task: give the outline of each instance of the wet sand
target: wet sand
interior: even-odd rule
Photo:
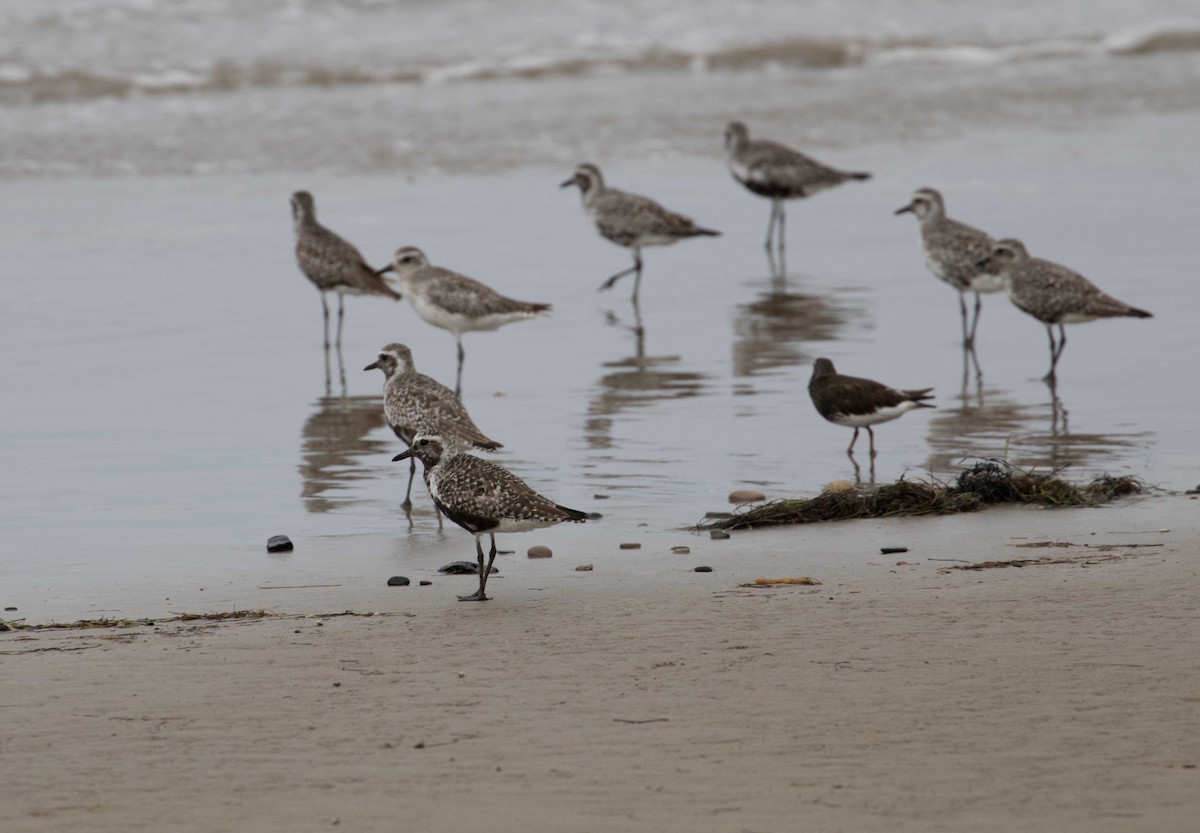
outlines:
[[[675,535],[693,551],[675,556],[657,536],[640,551],[619,551],[614,537],[599,536],[548,561],[502,557],[491,603],[466,605],[451,600],[472,578],[440,578],[431,587],[277,590],[277,611],[291,613],[377,612],[373,617],[290,617],[231,623],[173,623],[122,630],[48,631],[4,635],[1,692],[5,777],[0,780],[0,827],[14,833],[75,829],[98,831],[252,829],[571,831],[817,831],[1191,831],[1200,803],[1195,595],[1200,502],[1179,496],[1130,499],[1098,510],[996,510],[950,518],[833,524],[735,534],[726,542]],[[963,562],[1040,557],[1075,558],[1075,563],[977,571],[946,570]],[[758,577],[818,577],[822,586],[742,587]],[[906,555],[880,556],[879,546],[908,545]],[[1021,548],[1045,540],[1075,547]],[[583,559],[596,564],[591,573],[573,571]]]

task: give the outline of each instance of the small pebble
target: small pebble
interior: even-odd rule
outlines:
[[[589,563],[585,564],[582,564],[576,567],[574,570],[584,572],[593,570],[593,564]]]
[[[908,547],[880,547],[881,554],[895,554],[908,552]]]
[[[623,543],[619,544],[619,549],[626,550],[640,549],[642,544],[634,542],[629,543]]]
[[[598,512],[592,512],[588,513],[588,520],[598,520],[603,518],[602,514]]]
[[[600,500],[604,500],[609,499],[610,496],[606,494],[594,494],[592,499]]]
[[[756,490],[735,490],[729,494],[728,499],[730,503],[738,504],[742,504],[761,501],[765,500],[765,494]]]
[[[694,568],[694,572],[704,573],[713,572],[713,568],[710,566],[698,566]]]
[[[855,491],[857,487],[855,482],[851,480],[836,480],[828,483],[823,487],[823,491],[834,493],[841,493]]]
[[[341,683],[339,682],[335,682],[331,684],[334,687],[340,687],[341,685]]]
[[[716,540],[730,539],[730,534],[723,530],[715,529],[710,531],[710,538]]]
[[[10,607],[5,607],[5,611],[8,612],[15,612],[19,609],[15,606],[8,606]]]
[[[428,580],[420,580],[419,583],[420,586],[428,586],[432,585],[432,581]]]
[[[732,513],[719,511],[710,511],[705,513],[705,518],[714,519],[724,519],[732,517]]]
[[[671,548],[671,552],[675,554],[687,554],[691,552],[690,547],[684,546],[675,546]]]
[[[507,549],[509,550],[502,549],[498,549],[497,552],[498,555],[508,555],[515,554],[515,550]]]
[[[408,586],[410,582],[409,578],[404,576],[392,576],[387,581],[387,586]]]
[[[466,674],[465,671],[458,671],[457,674],[460,679],[465,678]]]
[[[286,535],[277,535],[269,538],[267,545],[267,552],[285,552],[294,550],[294,545]]]
[[[536,545],[530,547],[527,551],[527,556],[530,558],[548,558],[552,557],[552,551],[549,547],[541,545]]]

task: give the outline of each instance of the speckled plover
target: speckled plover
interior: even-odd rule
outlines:
[[[600,287],[601,291],[609,289],[622,277],[633,272],[635,276],[633,299],[637,304],[642,270],[641,249],[646,246],[669,245],[684,239],[699,236],[719,236],[720,232],[698,226],[688,217],[669,211],[649,198],[620,190],[606,187],[600,169],[593,164],[584,163],[577,166],[571,178],[561,183],[561,187],[579,186],[585,212],[604,238],[631,251],[634,258],[634,265],[611,276]]]
[[[552,305],[514,300],[473,279],[444,268],[432,266],[422,251],[416,247],[406,246],[396,251],[391,263],[379,271],[379,275],[391,271],[398,276],[402,293],[406,295],[417,314],[428,323],[451,332],[456,339],[458,362],[455,391],[460,393],[464,352],[462,334],[474,331],[492,331],[510,322],[532,318],[549,312]]]
[[[485,594],[487,579],[497,552],[494,534],[530,531],[564,522],[584,522],[588,517],[586,513],[562,506],[537,493],[519,478],[498,465],[462,452],[442,437],[421,434],[414,438],[411,448],[393,458],[396,462],[411,457],[420,459],[424,467],[424,478],[436,504],[442,514],[475,536],[479,569],[479,588],[474,594],[458,597],[463,601],[481,601],[489,599]],[[480,538],[486,534],[490,536],[490,551],[486,564]]]
[[[1018,308],[1040,321],[1046,326],[1050,341],[1051,365],[1045,380],[1053,383],[1056,377],[1056,366],[1066,343],[1064,325],[1085,322],[1100,318],[1123,317],[1151,318],[1152,314],[1124,303],[1106,294],[1081,275],[1068,268],[1052,262],[1030,256],[1022,242],[1009,238],[997,242],[988,258],[981,262],[981,267],[996,269],[1002,277],[1009,298]],[[1059,337],[1056,341],[1053,329],[1057,325]]]
[[[390,343],[379,351],[377,360],[366,366],[363,370],[381,369],[385,375],[384,394],[384,409],[386,420],[396,435],[410,447],[415,436],[425,434],[448,437],[461,446],[488,451],[501,448],[502,444],[490,439],[479,430],[456,394],[434,379],[416,371],[410,349],[404,344]],[[416,467],[415,459],[410,459],[410,475],[404,503],[405,508],[411,507],[411,489]]]
[[[784,240],[785,213],[784,200],[803,198],[851,180],[867,180],[872,175],[864,172],[846,172],[829,167],[787,146],[768,140],[750,140],[748,129],[742,122],[735,121],[728,124],[725,133],[725,146],[729,168],[735,179],[753,193],[771,199],[772,205],[766,242],[768,252],[772,251],[773,236],[778,225],[778,247],[782,256],[785,245]]]
[[[302,272],[319,290],[323,308],[325,348],[329,348],[329,310],[325,298],[326,292],[336,292],[338,296],[338,322],[336,343],[340,345],[344,317],[343,294],[376,295],[399,299],[400,295],[388,286],[372,267],[368,265],[358,249],[346,240],[317,222],[313,196],[305,191],[296,191],[291,197],[296,243],[295,251],[298,264]]]
[[[854,428],[854,436],[846,452],[851,455],[861,427],[866,427],[870,438],[870,456],[876,456],[872,425],[895,419],[913,409],[924,407],[933,408],[925,400],[932,399],[931,388],[915,390],[898,390],[872,380],[838,374],[831,360],[819,357],[814,363],[814,370],[808,388],[813,403],[820,416],[835,424]]]
[[[980,294],[1003,290],[1003,281],[993,267],[983,268],[979,265],[991,252],[995,241],[987,233],[946,216],[942,194],[933,188],[921,188],[913,193],[910,203],[894,211],[896,215],[911,212],[918,218],[922,245],[927,265],[933,274],[959,292],[964,347],[973,346],[981,308]],[[974,314],[969,325],[965,295],[969,290],[975,294]]]

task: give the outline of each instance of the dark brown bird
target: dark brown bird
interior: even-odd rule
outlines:
[[[872,425],[895,419],[913,409],[924,407],[933,408],[925,400],[932,399],[931,388],[912,390],[898,390],[872,380],[838,374],[832,362],[826,358],[818,358],[814,363],[814,371],[808,387],[813,404],[822,417],[835,424],[854,428],[854,436],[846,452],[851,455],[861,427],[866,427],[870,438],[870,456],[876,456]]]
[[[329,348],[329,310],[325,298],[326,292],[338,293],[338,322],[336,344],[341,345],[344,314],[343,299],[344,294],[363,295],[379,295],[398,300],[401,296],[390,287],[365,260],[357,248],[341,237],[317,222],[313,197],[307,191],[296,191],[291,197],[296,243],[296,257],[300,270],[318,288],[323,306],[325,348]]]

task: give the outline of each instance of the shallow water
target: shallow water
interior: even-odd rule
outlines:
[[[554,316],[467,337],[463,397],[480,427],[507,447],[495,458],[562,503],[605,515],[592,532],[566,527],[500,541],[518,551],[538,541],[599,561],[584,541],[676,530],[723,506],[729,490],[750,483],[773,497],[815,493],[826,481],[855,475],[844,451],[852,433],[818,418],[805,391],[813,358],[828,355],[842,371],[905,387],[935,386],[938,410],[915,412],[878,428],[877,478],[952,472],[965,458],[1001,456],[1021,465],[1070,465],[1068,477],[1133,473],[1170,489],[1190,488],[1200,479],[1200,449],[1191,438],[1200,391],[1193,383],[1200,339],[1189,305],[1200,301],[1196,275],[1196,115],[1097,120],[1088,132],[989,132],[945,143],[858,148],[825,155],[831,163],[874,171],[876,177],[788,207],[789,274],[772,279],[762,247],[769,205],[743,191],[710,159],[604,165],[611,184],[647,193],[725,234],[646,252],[639,339],[627,279],[606,295],[595,291],[606,276],[628,265],[628,254],[596,236],[559,168],[527,168],[490,176],[280,176],[15,180],[1,184],[0,221],[6,230],[5,339],[1,501],[0,600],[31,620],[272,604],[256,585],[379,582],[394,573],[418,574],[471,554],[471,538],[455,528],[438,534],[425,491],[417,485],[412,527],[398,508],[408,469],[389,460],[401,447],[380,418],[381,373],[361,371],[382,344],[398,340],[411,345],[419,369],[446,382],[454,377],[454,339],[418,320],[406,303],[348,298],[343,356],[347,386],[343,397],[336,370],[327,396],[319,301],[292,261],[288,193],[301,186],[315,192],[320,218],[381,264],[399,244],[419,244],[434,262],[462,271],[516,297],[554,303]],[[912,217],[891,215],[916,186],[940,186],[952,215],[1002,235],[1021,236],[1035,254],[1073,266],[1115,296],[1156,313],[1150,321],[1115,320],[1070,328],[1055,401],[1040,378],[1049,363],[1044,329],[998,296],[986,297],[977,350],[983,382],[963,368],[956,296],[924,271]],[[286,532],[299,546],[291,556],[266,557],[265,539]]]

